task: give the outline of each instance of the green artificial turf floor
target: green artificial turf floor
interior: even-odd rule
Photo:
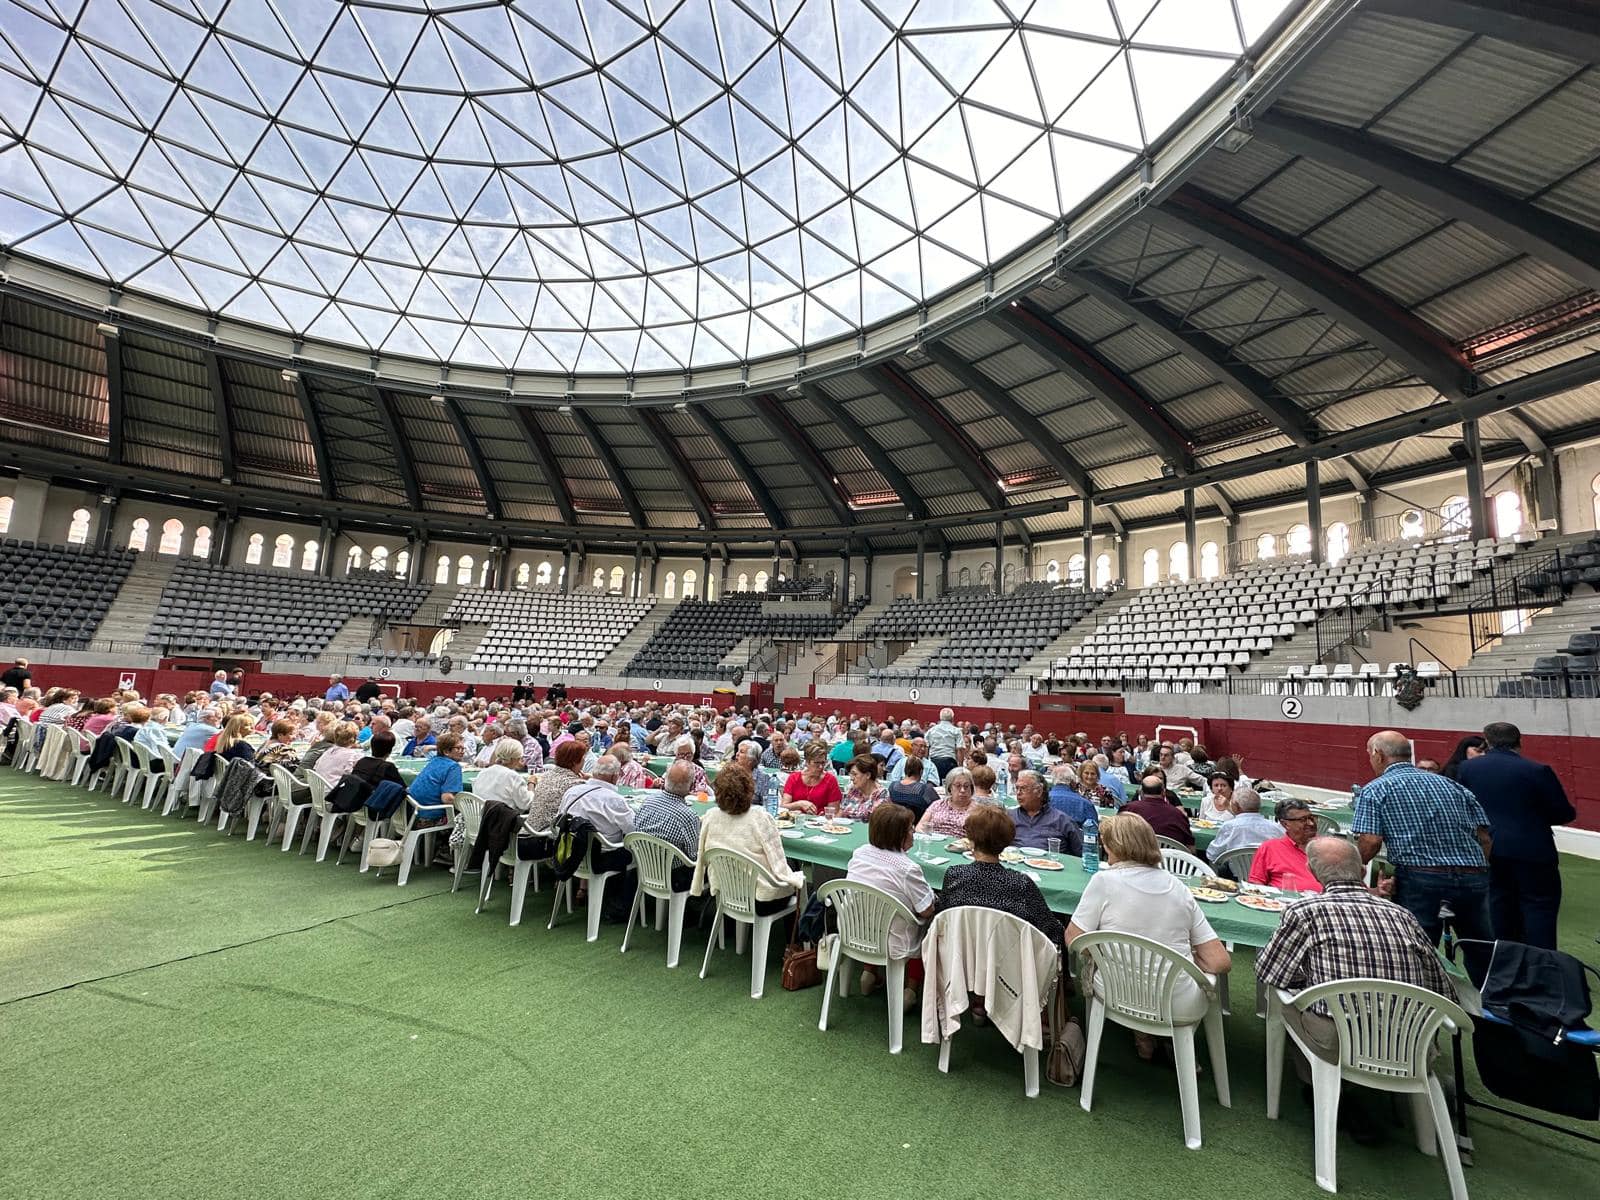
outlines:
[[[1204,1149],[1185,1151],[1171,1071],[1137,1062],[1128,1037],[1108,1032],[1094,1114],[1080,1111],[1077,1091],[1052,1087],[1025,1101],[1019,1060],[990,1029],[962,1031],[945,1077],[909,1022],[904,1054],[888,1055],[882,994],[836,1004],[834,1029],[817,1031],[820,990],[784,993],[774,960],[764,1000],[748,998],[748,960],[719,953],[708,981],[696,978],[704,941],[686,933],[682,966],[665,970],[663,934],[640,933],[624,958],[617,925],[586,945],[580,916],[547,933],[548,894],[530,895],[522,927],[506,927],[508,888],[478,917],[470,890],[451,896],[443,871],[420,871],[407,888],[339,867],[122,807],[107,797],[19,777],[0,769],[0,1195],[7,1198],[352,1196],[483,1197],[1062,1197],[1314,1197],[1310,1112],[1291,1083],[1279,1123],[1264,1119],[1263,1027],[1254,1017],[1247,956],[1232,974],[1235,1013],[1226,1023],[1234,1108],[1218,1107],[1209,1077],[1201,1079]],[[1466,1179],[1478,1200],[1593,1195],[1600,1149],[1484,1114],[1473,1114],[1478,1156]],[[1447,1197],[1444,1172],[1397,1127],[1386,1145],[1368,1150],[1340,1137],[1339,1184],[1346,1197]],[[1567,860],[1564,942],[1593,962],[1600,919],[1600,863]]]

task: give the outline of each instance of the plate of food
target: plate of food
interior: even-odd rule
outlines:
[[[954,852],[968,852],[971,848],[971,843],[969,839],[963,838],[958,838],[946,844],[945,849]]]
[[[802,831],[792,826],[780,827],[780,837],[788,839],[804,839],[806,834]]]
[[[1046,857],[1030,857],[1022,859],[1027,866],[1044,871],[1059,871],[1063,869],[1063,863]]]
[[[1207,889],[1232,894],[1238,893],[1241,885],[1236,881],[1213,876],[1200,876],[1197,884]]]
[[[1022,851],[1013,847],[1009,847],[1001,851],[999,857],[1001,862],[1008,863],[1015,863],[1023,861],[1025,856]]]
[[[821,825],[820,828],[823,832],[830,834],[846,834],[850,832],[852,826],[847,822],[830,821]]]
[[[1258,911],[1269,912],[1280,912],[1288,908],[1288,901],[1277,897],[1252,894],[1244,894],[1235,897],[1236,901],[1242,906]]]
[[[1230,893],[1205,887],[1191,889],[1191,893],[1197,901],[1204,903],[1224,904],[1233,898]]]
[[[1196,828],[1203,829],[1215,829],[1219,825],[1216,821],[1208,819],[1198,818],[1191,820],[1191,825]]]

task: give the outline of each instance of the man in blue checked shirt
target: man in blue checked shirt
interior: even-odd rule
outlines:
[[[1395,900],[1411,912],[1432,944],[1438,943],[1443,926],[1438,910],[1447,902],[1454,913],[1454,931],[1462,939],[1493,939],[1488,900],[1491,839],[1488,817],[1472,792],[1452,780],[1415,767],[1410,741],[1398,731],[1374,733],[1366,747],[1376,778],[1364,788],[1356,801],[1352,825],[1363,862],[1369,862],[1382,848],[1395,869]]]

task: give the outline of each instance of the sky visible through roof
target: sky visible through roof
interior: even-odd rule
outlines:
[[[1265,33],[1291,0],[562,0],[342,3],[325,0],[0,0],[0,241],[10,250],[209,313],[374,352],[518,371],[617,374],[696,369],[780,355],[857,332],[936,297],[1045,232],[1138,158]]]

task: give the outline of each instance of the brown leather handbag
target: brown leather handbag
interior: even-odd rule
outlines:
[[[795,991],[819,985],[822,981],[822,974],[818,965],[816,947],[799,943],[798,937],[802,906],[797,904],[795,918],[791,928],[791,937],[783,952],[781,983],[784,990]]]

